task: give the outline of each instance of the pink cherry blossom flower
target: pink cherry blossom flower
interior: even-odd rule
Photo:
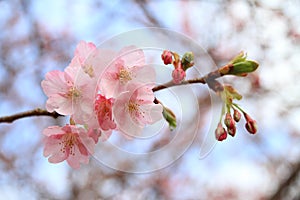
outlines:
[[[58,163],[66,160],[69,165],[73,168],[76,169],[80,168],[80,163],[88,164],[89,160],[89,156],[94,153],[94,149],[95,143],[93,138],[89,137],[86,132],[83,128],[72,125],[65,125],[64,127],[54,126],[49,127],[44,129],[43,134],[46,136],[44,140],[45,145],[44,150],[44,156],[46,157],[51,156],[47,159],[51,163]]]
[[[73,81],[74,87],[78,88],[80,95],[72,102],[74,112],[72,114],[72,118],[77,124],[81,124],[93,129],[98,129],[99,127],[97,115],[94,111],[94,105],[95,97],[99,91],[97,84],[102,73],[105,68],[112,60],[116,53],[112,51],[104,49],[97,49],[93,43],[89,43],[82,41],[77,46],[75,51],[75,55],[71,63],[64,71],[69,74]]]
[[[80,73],[86,73],[90,78],[94,78],[98,79],[101,75],[106,66],[111,62],[116,55],[117,54],[113,51],[105,49],[100,49],[96,48],[96,45],[90,42],[81,41],[77,46],[75,51],[74,56],[70,64],[65,71],[72,74],[77,73],[80,67],[83,71],[80,71]]]
[[[122,92],[126,91],[126,88],[129,83],[151,83],[155,81],[155,72],[151,66],[145,66],[145,57],[143,51],[133,46],[123,48],[118,54],[117,57],[107,68],[103,74],[100,81],[99,85],[102,91],[108,99],[109,98],[114,97],[118,95]]]
[[[70,74],[66,72],[63,72],[56,70],[46,73],[45,81],[44,79],[41,84],[45,94],[49,97],[46,103],[46,109],[50,112],[55,111],[63,115],[70,115],[76,113],[80,114],[82,112],[87,113],[94,108],[89,108],[93,103],[94,88],[96,87],[96,83],[93,84],[91,81],[82,79],[80,82],[78,78],[78,82],[74,83],[75,76],[74,74]]]
[[[146,124],[152,124],[156,122],[162,118],[162,113],[163,109],[161,105],[153,103],[154,99],[154,95],[152,89],[153,85],[152,84],[144,86],[133,84],[129,86],[128,92],[125,92],[118,96],[114,103],[113,112],[118,129],[119,130],[127,135],[131,136],[135,136],[139,135]]]
[[[112,115],[112,110],[113,100],[112,98],[108,99],[104,98],[106,97],[99,94],[98,94],[96,98],[95,105],[95,111],[97,116],[98,122],[102,130],[106,131],[111,129],[115,129],[116,127],[116,125],[113,120]]]

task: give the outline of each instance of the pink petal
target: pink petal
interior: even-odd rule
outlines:
[[[124,60],[124,63],[127,67],[140,66],[145,64],[145,56],[143,50],[142,50],[135,46],[127,46],[120,50],[121,51],[117,54],[121,57],[120,58]]]
[[[62,134],[65,132],[61,130],[61,127],[57,126],[51,126],[49,127],[45,129],[44,129],[42,133],[46,136],[49,136],[47,137],[54,135]]]

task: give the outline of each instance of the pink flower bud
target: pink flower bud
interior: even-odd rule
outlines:
[[[232,136],[233,137],[235,135],[236,131],[236,127],[235,122],[230,113],[229,111],[228,114],[227,112],[224,120],[225,126],[226,124],[228,134]]]
[[[235,126],[235,122],[232,117],[230,113],[229,111],[228,114],[227,112],[224,120],[224,124],[225,122],[226,127],[231,128],[234,126]]]
[[[256,133],[258,128],[257,123],[256,121],[251,118],[248,114],[244,113],[245,118],[247,122],[246,122],[245,126],[248,132],[252,134],[255,134]]]
[[[222,141],[226,139],[227,137],[227,133],[225,129],[225,127],[224,129],[221,123],[219,123],[217,129],[215,131],[215,136],[218,141]]]
[[[228,134],[232,136],[233,138],[235,136],[236,130],[236,126],[232,126],[234,127],[228,128],[227,129]]]
[[[175,84],[178,84],[182,82],[182,79],[183,81],[186,75],[185,71],[180,67],[182,66],[179,66],[175,69],[174,69],[172,73],[173,81]]]
[[[172,52],[167,50],[164,50],[161,56],[162,60],[163,60],[165,65],[171,64],[173,60],[172,56],[173,56]]]
[[[249,133],[254,134],[256,133],[258,128],[257,125],[256,121],[254,120],[250,121],[248,121],[245,126],[247,130]]]
[[[238,110],[234,109],[234,112],[233,117],[236,122],[240,122],[239,121],[241,117],[241,114]]]

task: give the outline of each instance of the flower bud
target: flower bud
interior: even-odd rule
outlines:
[[[234,126],[235,126],[235,122],[232,117],[230,113],[231,112],[227,112],[225,116],[224,123],[226,126],[226,127],[230,128]]]
[[[235,136],[236,130],[236,126],[232,126],[231,128],[227,128],[227,130],[228,134],[232,136],[233,138]]]
[[[248,114],[244,113],[244,114],[246,121],[245,127],[249,133],[254,134],[257,132],[258,126],[257,127],[257,122],[251,118]]]
[[[249,60],[247,60],[247,55],[242,52],[239,54],[226,65],[222,67],[218,70],[221,75],[231,75],[242,76],[246,76],[248,72],[249,73],[250,73],[254,71],[258,68],[259,64],[255,61]]]
[[[229,111],[228,114],[227,112],[224,120],[224,124],[226,125],[228,134],[232,136],[233,137],[235,135],[236,131],[235,121],[233,119]]]
[[[227,137],[227,133],[225,129],[222,125],[223,124],[219,123],[215,131],[215,136],[218,141],[222,141],[226,139]]]
[[[236,109],[234,109],[234,112],[233,117],[236,122],[240,122],[239,121],[241,118],[241,113]]]
[[[185,71],[180,67],[182,66],[177,67],[177,68],[173,70],[172,74],[173,82],[176,84],[180,84],[184,79],[186,75]]]
[[[164,50],[161,56],[162,59],[165,65],[171,64],[173,60],[172,56],[173,56],[172,52],[167,50]]]
[[[250,121],[248,121],[245,126],[247,130],[249,133],[254,134],[256,133],[258,128],[257,125],[256,121],[254,120]]]
[[[177,125],[176,118],[175,114],[168,108],[164,106],[163,107],[163,116],[168,123],[171,130],[175,129]]]
[[[183,70],[186,71],[186,70],[194,65],[194,54],[191,52],[186,52],[183,56],[181,62]]]
[[[246,73],[250,73],[254,71],[258,68],[259,64],[257,62],[250,60],[245,60],[247,61],[240,62],[233,64],[233,66],[229,72],[228,74],[237,75],[244,75]]]

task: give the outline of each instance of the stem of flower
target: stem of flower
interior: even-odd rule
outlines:
[[[232,105],[243,113],[244,113],[246,112],[235,103],[232,103]]]

